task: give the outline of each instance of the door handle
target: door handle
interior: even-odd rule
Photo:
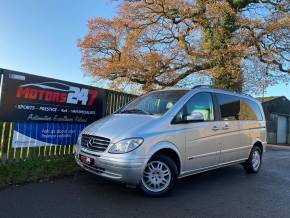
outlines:
[[[217,126],[213,126],[212,129],[214,131],[218,131],[220,128]]]
[[[228,130],[230,128],[228,124],[225,124],[223,127],[224,130]]]

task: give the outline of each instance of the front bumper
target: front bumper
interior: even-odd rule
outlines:
[[[116,181],[132,185],[136,185],[140,184],[143,171],[145,167],[145,159],[141,158],[130,159],[128,158],[121,158],[116,155],[108,155],[107,153],[99,154],[98,155],[80,151],[75,153],[75,158],[76,162],[80,167],[93,174],[110,179]],[[79,160],[79,155],[83,155],[94,159],[94,165],[92,166],[85,164]],[[116,156],[118,157],[111,157]]]

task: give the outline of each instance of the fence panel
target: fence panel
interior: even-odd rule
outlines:
[[[108,94],[106,106],[105,110],[105,114],[104,115],[106,116],[114,112],[123,106],[136,97],[136,96],[123,93],[116,92],[112,91],[109,91]]]
[[[14,160],[37,159],[45,160],[49,159],[60,158],[72,156],[74,152],[72,144],[55,146],[51,145],[44,146],[42,145],[38,145],[35,147],[19,147],[15,148],[12,143],[13,137],[14,122],[0,122],[0,162],[4,162],[8,160]],[[105,107],[103,116],[106,116],[112,113],[133,99],[136,96],[127,94],[111,91],[108,90],[107,102],[105,103]]]

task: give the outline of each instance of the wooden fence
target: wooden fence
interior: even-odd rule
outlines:
[[[13,132],[14,126],[14,122],[0,122],[0,162],[4,162],[8,160],[18,160],[35,159],[39,159],[44,160],[72,156],[74,152],[73,145],[61,145],[57,146],[49,145],[45,146],[41,145],[34,147],[24,147],[16,148],[12,147]],[[108,96],[107,101],[105,105],[104,112],[103,116],[106,116],[112,113],[124,105],[135,97],[135,96],[117,92],[112,91],[108,91]]]

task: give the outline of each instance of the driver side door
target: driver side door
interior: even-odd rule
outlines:
[[[185,155],[186,163],[186,170],[187,172],[202,170],[207,168],[218,164],[219,156],[219,129],[218,122],[215,121],[215,117],[214,102],[212,94],[207,92],[200,92],[191,97],[189,101],[185,104],[179,116],[181,116],[181,125],[183,126],[185,134],[186,151]],[[191,116],[195,113],[199,113],[203,115],[203,120],[190,121],[186,118]]]

